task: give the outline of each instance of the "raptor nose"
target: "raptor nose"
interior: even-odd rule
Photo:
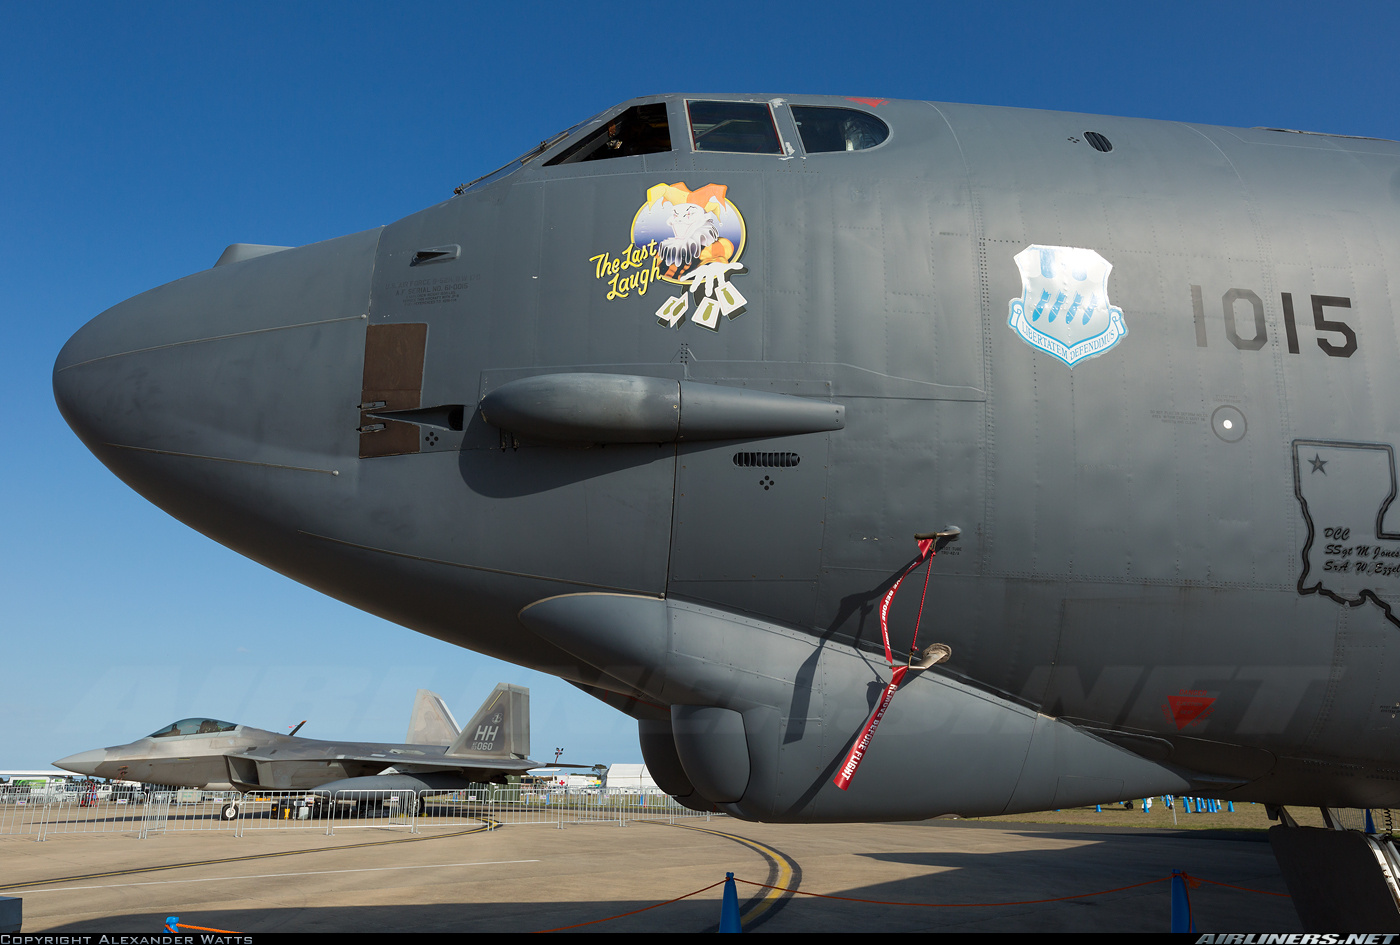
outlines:
[[[97,776],[99,767],[106,759],[106,749],[92,749],[74,754],[53,762],[53,766],[66,770],[90,776]]]

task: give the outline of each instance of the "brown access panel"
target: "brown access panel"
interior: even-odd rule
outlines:
[[[423,323],[370,325],[367,329],[361,402],[359,457],[365,458],[416,453],[420,447],[419,428],[415,424],[372,417],[367,411],[413,409],[420,406],[427,333],[428,325]]]

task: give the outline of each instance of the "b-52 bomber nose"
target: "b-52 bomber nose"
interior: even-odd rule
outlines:
[[[379,233],[377,229],[298,248],[231,247],[216,266],[119,303],[81,328],[60,351],[53,373],[54,394],[65,420],[101,461],[138,492],[178,518],[259,560],[275,559],[281,533],[317,512],[306,479],[333,481],[354,468],[345,461],[356,455],[359,395],[370,280]]]
[[[69,340],[54,369],[61,412],[99,459],[139,492],[198,531],[300,582],[410,629],[567,680],[636,720],[642,754],[659,785],[688,806],[769,821],[889,821],[1034,811],[1165,794],[1354,808],[1400,807],[1393,705],[1397,583],[1379,558],[1392,541],[1395,431],[1377,405],[1392,400],[1395,294],[1371,277],[1400,255],[1388,184],[1400,144],[1378,140],[868,98],[671,95],[635,98],[549,139],[445,200],[381,228],[299,248],[232,247],[214,267],[114,306]],[[1184,719],[1181,698],[1216,707]]]

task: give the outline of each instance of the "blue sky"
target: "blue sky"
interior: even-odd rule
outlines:
[[[389,222],[448,196],[453,186],[492,170],[551,134],[633,95],[670,91],[804,92],[968,102],[1400,138],[1393,51],[1400,11],[1376,4],[1198,3],[1157,4],[1011,3],[577,4],[139,3],[121,5],[9,4],[0,9],[0,353],[8,407],[0,447],[0,643],[0,769],[39,767],[73,751],[127,741],[180,717],[202,714],[277,729],[307,718],[305,736],[401,740],[416,687],[438,690],[463,722],[497,680],[532,687],[534,757],[587,763],[640,761],[634,723],[558,681],[387,624],[267,571],[186,528],[128,490],[87,452],[62,422],[51,399],[50,370],[62,342],[88,319],[123,298],[211,265],[231,241],[298,245]]]

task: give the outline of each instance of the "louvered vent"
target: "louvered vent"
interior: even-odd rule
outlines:
[[[1112,150],[1112,144],[1104,135],[1092,131],[1084,132],[1084,139],[1096,150],[1102,152],[1108,152]]]
[[[740,452],[733,455],[733,461],[736,466],[745,467],[796,467],[800,462],[800,455],[793,452]]]

